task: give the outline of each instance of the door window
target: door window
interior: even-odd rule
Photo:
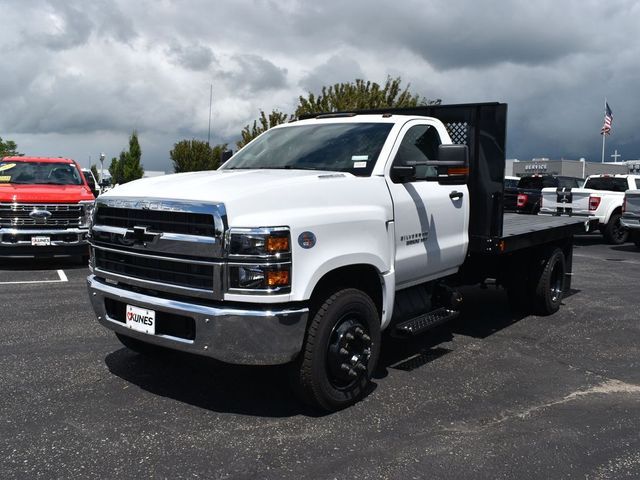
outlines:
[[[416,172],[415,181],[437,177],[437,168],[433,166],[428,166],[424,163],[429,160],[437,160],[438,156],[438,148],[441,143],[439,135],[435,127],[428,125],[417,125],[409,128],[404,137],[400,145],[394,161],[393,165],[408,166],[415,166]]]

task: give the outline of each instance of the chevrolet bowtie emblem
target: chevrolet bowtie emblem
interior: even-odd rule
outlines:
[[[137,227],[137,226],[132,229],[128,229],[125,233],[123,239],[127,243],[135,245],[139,244],[145,246],[156,241],[162,236],[162,232],[156,232],[148,231],[146,227]]]

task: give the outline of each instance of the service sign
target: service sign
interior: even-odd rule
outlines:
[[[127,327],[140,332],[155,335],[155,312],[156,311],[137,307],[132,305],[126,305],[126,325]]]

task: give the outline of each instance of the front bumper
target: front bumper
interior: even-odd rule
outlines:
[[[89,254],[87,237],[89,229],[83,228],[51,229],[28,229],[0,228],[0,257],[38,257],[42,256],[51,257],[62,257]],[[51,245],[32,245],[32,237],[49,237]]]
[[[293,360],[302,348],[308,316],[308,308],[298,308],[262,309],[260,304],[254,308],[220,307],[160,298],[127,290],[108,284],[94,275],[90,275],[87,279],[89,293],[92,304],[100,323],[111,330],[151,344],[214,358],[229,363],[255,365],[283,364]],[[177,336],[165,332],[173,331],[170,327],[153,335],[137,332],[126,327],[124,316],[117,318],[114,307],[127,304],[155,310],[157,321],[164,315],[164,323],[179,322],[188,324],[189,335]]]

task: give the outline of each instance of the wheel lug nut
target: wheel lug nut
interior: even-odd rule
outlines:
[[[367,370],[367,368],[363,363],[359,362],[354,367],[354,368],[363,372]]]
[[[342,347],[341,347],[339,351],[340,354],[343,355],[348,355],[349,353],[349,352],[346,348]]]
[[[368,335],[364,334],[361,337],[362,340],[366,342],[369,342],[371,339]]]
[[[361,336],[365,333],[364,332],[361,327],[356,327],[355,329],[355,333],[360,336]]]
[[[357,377],[358,375],[356,371],[352,369],[349,369],[348,374],[349,376],[353,377]]]
[[[345,371],[349,371],[351,370],[351,366],[345,363],[342,363],[340,367],[341,369]]]
[[[370,356],[371,354],[371,350],[368,348],[367,348],[363,350],[363,354],[367,356]]]
[[[345,335],[345,338],[350,341],[354,339],[355,337],[349,332],[348,331]]]

